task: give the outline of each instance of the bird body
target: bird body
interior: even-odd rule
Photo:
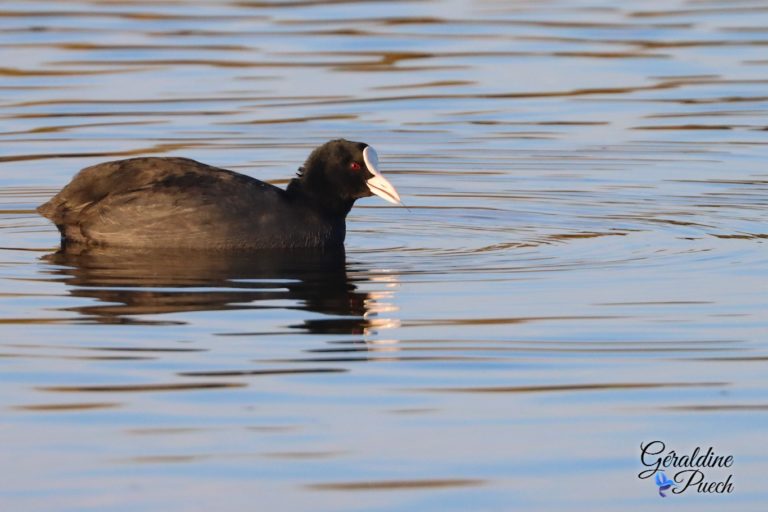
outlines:
[[[71,244],[142,248],[271,249],[343,247],[345,236],[345,218],[356,199],[376,194],[399,204],[398,192],[378,173],[376,152],[366,144],[336,139],[316,149],[285,190],[251,177],[184,158],[135,158],[103,163],[83,169],[53,199],[37,208],[40,213],[51,220],[60,229],[63,247]]]

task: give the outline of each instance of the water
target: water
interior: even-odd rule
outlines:
[[[0,504],[12,511],[327,510],[639,510],[664,504],[651,480],[640,480],[640,444],[659,439],[681,454],[699,446],[734,458],[733,468],[706,470],[711,481],[733,474],[733,494],[686,493],[666,498],[678,510],[762,510],[768,496],[761,476],[766,467],[766,258],[768,111],[768,10],[762,2],[736,1],[362,2],[127,2],[5,2],[0,9],[0,410]],[[349,217],[346,262],[172,254],[150,260],[125,254],[56,255],[57,231],[33,210],[86,165],[132,155],[183,155],[284,185],[314,146],[339,136],[372,143],[409,209],[391,207],[376,198],[360,201]]]

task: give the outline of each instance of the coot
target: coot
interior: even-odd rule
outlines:
[[[372,147],[364,143],[339,139],[328,142],[314,150],[285,190],[235,172],[214,167],[190,159],[168,157],[134,158],[103,163],[83,169],[53,199],[37,208],[38,212],[55,223],[61,234],[62,246],[77,245],[143,248],[279,249],[343,247],[345,235],[345,218],[356,199],[376,195],[394,204],[400,204],[400,198],[394,187],[380,174],[377,155]]]

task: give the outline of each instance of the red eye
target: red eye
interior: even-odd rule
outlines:
[[[353,170],[357,171],[361,169],[361,165],[360,164],[356,162],[352,162],[349,167]]]

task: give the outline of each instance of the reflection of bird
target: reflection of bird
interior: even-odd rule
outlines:
[[[657,473],[655,477],[655,482],[659,489],[659,494],[662,498],[667,496],[663,492],[668,490],[675,485],[674,481],[670,480],[662,470],[661,472]]]
[[[72,296],[96,299],[73,309],[90,321],[101,323],[163,323],[140,316],[197,311],[232,310],[296,309],[329,315],[327,319],[310,318],[294,327],[312,332],[362,333],[370,322],[364,315],[373,304],[369,293],[360,292],[347,276],[344,251],[263,251],[259,252],[130,250],[124,249],[71,246],[67,249],[42,258],[51,265],[45,271],[61,278]]]
[[[357,199],[375,194],[397,205],[400,199],[394,187],[379,173],[376,151],[368,144],[340,139],[328,142],[312,152],[296,178],[292,179],[285,190],[244,175],[182,158],[137,158],[103,163],[84,169],[52,199],[38,208],[39,212],[56,224],[61,233],[63,245],[77,244],[141,248],[207,248],[230,249],[301,248],[337,248],[342,246],[345,238],[345,217]]]

